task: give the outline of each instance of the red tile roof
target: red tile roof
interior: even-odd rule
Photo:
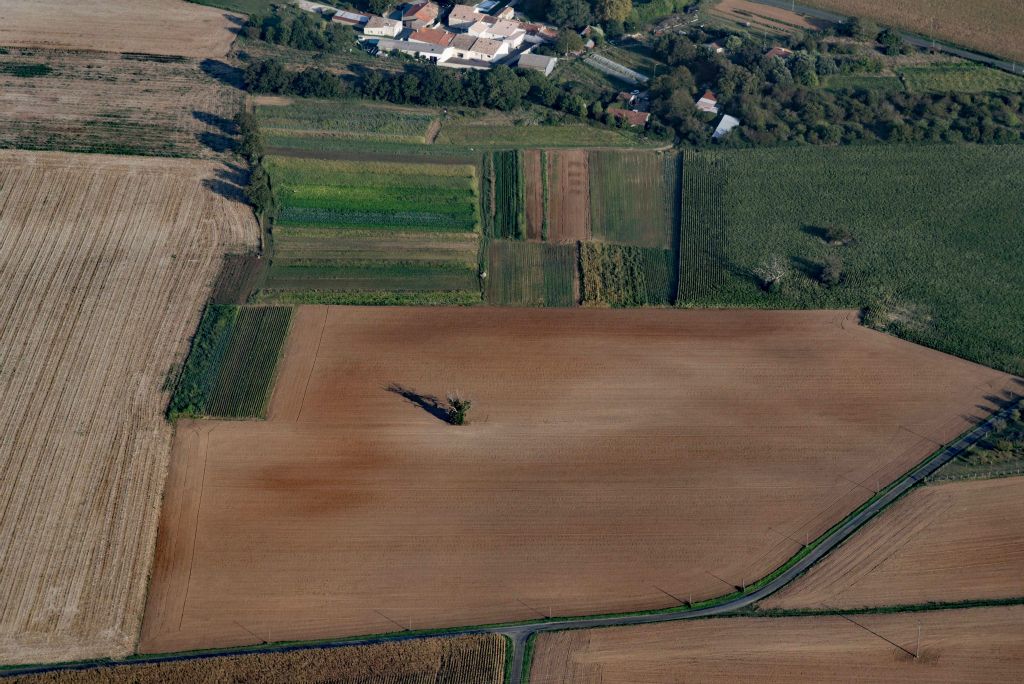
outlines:
[[[650,113],[629,110],[613,107],[609,107],[607,111],[617,118],[624,119],[632,126],[637,126],[642,127],[646,125],[650,117]]]
[[[451,43],[455,35],[439,28],[424,28],[416,31],[409,36],[409,40],[422,42],[445,47]]]

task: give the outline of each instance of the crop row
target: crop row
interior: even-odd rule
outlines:
[[[584,304],[623,306],[665,305],[672,302],[675,263],[672,250],[600,243],[580,243],[581,296]]]
[[[222,361],[219,375],[210,399],[208,410],[209,415],[227,417],[262,417],[265,413],[271,387],[279,356],[288,331],[292,310],[287,307],[243,307],[239,313],[232,333],[230,345]]]
[[[698,152],[687,152],[684,157],[682,179],[677,302],[689,302],[708,295],[722,282],[724,275],[725,218],[723,204],[723,189],[725,178],[722,159],[714,153]]]
[[[396,140],[423,143],[428,127],[437,117],[436,112],[429,110],[402,109],[397,107],[374,105],[357,100],[310,100],[305,99],[295,101],[287,105],[265,105],[257,107],[257,114],[265,130],[302,131],[321,131],[374,140]]]
[[[593,151],[589,156],[591,216],[591,225],[594,238],[619,243],[651,247],[672,248],[677,230],[679,207],[679,155],[671,153]]]
[[[221,362],[227,352],[238,312],[238,307],[230,305],[209,305],[204,311],[190,347],[189,352],[180,374],[168,408],[168,417],[172,420],[182,416],[193,417],[205,415],[220,372]]]
[[[320,260],[288,260],[276,259],[270,269],[267,279],[267,287],[274,289],[320,289],[366,291],[389,290],[393,291],[464,290],[478,288],[478,278],[475,264],[456,262],[391,261],[385,260],[358,261]]]
[[[493,237],[522,239],[525,229],[525,184],[521,154],[518,150],[493,152],[494,186],[493,190],[494,204],[494,216]]]
[[[571,244],[554,244],[501,240],[493,240],[488,247],[488,273],[486,281],[486,298],[489,303],[499,305],[534,306],[572,306],[575,302],[576,246]]]

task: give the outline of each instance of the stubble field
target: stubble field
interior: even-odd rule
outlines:
[[[240,20],[216,8],[204,7],[181,0],[136,0],[115,3],[108,0],[84,0],[56,5],[45,0],[16,0],[0,3],[0,45],[6,46],[125,52],[196,57],[224,57],[227,53]]]
[[[295,314],[265,423],[203,421],[178,425],[140,649],[153,652],[290,639],[304,639],[589,613],[659,608],[676,604],[669,594],[696,600],[724,594],[767,573],[886,483],[967,427],[986,399],[1016,382],[1008,376],[859,327],[852,312],[786,312],[641,310],[440,309],[300,307]],[[456,429],[437,417],[431,398],[454,390],[474,400],[470,425]]]
[[[1018,597],[1024,596],[1024,477],[943,484],[919,489],[901,500],[795,582],[759,605],[765,608],[853,608],[901,604]]]
[[[785,618],[741,618],[702,620],[635,627],[557,632],[539,636],[530,679],[531,684],[587,684],[605,682],[823,682],[827,681],[892,682],[1017,682],[1024,663],[1024,606],[1005,607],[898,614]]]
[[[889,0],[885,2],[874,0],[808,0],[806,4],[849,15],[864,17],[922,34],[950,41],[956,44],[1017,60],[1024,59],[1024,43],[1019,39],[1024,32],[1024,17],[1019,0],[973,0],[966,2],[959,0]]]
[[[183,353],[225,249],[255,242],[259,233],[248,206],[228,201],[205,187],[202,181],[216,176],[219,166],[208,162],[91,156],[56,153],[0,152],[0,281],[5,283],[0,301],[0,491],[0,597],[0,662],[27,662],[127,654],[134,646],[140,622],[170,442],[170,430],[163,420],[165,374]]]

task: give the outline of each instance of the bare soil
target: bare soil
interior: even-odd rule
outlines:
[[[0,541],[0,663],[20,663],[128,654],[136,645],[172,432],[162,418],[167,398],[164,388],[167,373],[184,354],[224,251],[255,243],[259,232],[250,209],[208,190],[203,181],[216,177],[221,167],[210,162],[0,151],[0,310]]]
[[[226,57],[241,22],[240,17],[216,8],[202,6],[179,0],[132,0],[128,2],[112,2],[108,0],[79,0],[69,3],[54,3],[47,0],[14,0],[0,4],[0,46],[127,52],[209,58]]]
[[[564,243],[586,240],[591,238],[590,217],[590,199],[588,154],[586,150],[547,151],[548,169],[549,197],[548,215],[549,221],[549,241]]]
[[[45,75],[27,78],[0,71],[0,147],[122,154],[224,158],[233,143],[233,117],[241,107],[242,91],[222,81],[232,79],[235,72],[225,64],[209,64],[190,59],[169,61],[99,52],[13,49],[3,56],[5,62],[27,66],[44,65],[52,70]],[[227,180],[235,184],[246,182],[233,171]]]
[[[1015,380],[1003,374],[860,327],[854,312],[756,311],[455,309],[299,307],[283,356],[267,422],[179,423],[140,649],[149,652],[483,623],[541,617],[658,608],[676,604],[666,593],[697,600],[726,593],[765,574],[885,484],[965,429],[987,400]],[[431,398],[455,391],[474,401],[469,426],[453,427],[437,417]]]
[[[857,682],[1018,682],[1024,663],[1024,606],[1015,606],[896,614],[775,618],[725,618],[641,626],[548,633],[538,637],[530,684],[598,684],[602,682]]]
[[[541,166],[541,151],[536,149],[523,151],[525,186],[526,214],[526,231],[528,240],[541,240],[545,209],[544,203],[543,182]]]
[[[63,671],[12,678],[11,684],[281,684],[296,682],[354,682],[380,684],[500,684],[503,678],[506,641],[498,635],[482,634],[448,638],[432,638],[359,646],[301,650],[282,653],[255,654]]]
[[[845,608],[1024,596],[1024,478],[951,483],[921,488],[906,496],[798,580],[761,604],[765,608]]]
[[[757,27],[762,27],[782,33],[794,33],[799,30],[820,30],[833,24],[827,21],[811,18],[783,9],[744,0],[722,0],[713,7],[711,12],[744,24],[748,23]]]

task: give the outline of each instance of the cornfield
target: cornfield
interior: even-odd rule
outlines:
[[[520,152],[517,150],[493,152],[494,186],[494,214],[493,237],[523,239],[525,230],[525,207],[523,167]]]
[[[722,160],[715,153],[695,152],[685,152],[683,164],[680,223],[679,256],[677,303],[689,302],[708,295],[722,282],[724,275],[723,267],[725,244],[725,218],[723,210],[723,186],[725,179]]]
[[[208,408],[208,415],[228,417],[263,417],[265,411],[279,354],[287,334],[292,310],[286,307],[243,307],[238,314],[231,337],[231,341],[221,363],[217,381],[211,393]]]
[[[592,151],[589,160],[590,181],[591,229],[595,239],[612,242],[650,247],[671,248],[676,240],[679,209],[679,155],[672,153]]]

